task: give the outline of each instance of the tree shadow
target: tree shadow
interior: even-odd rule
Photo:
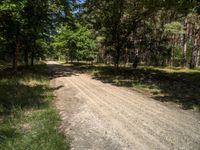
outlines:
[[[45,70],[45,66],[38,65],[33,68],[29,69],[24,69],[23,67],[19,68],[19,69],[18,73],[14,74],[12,73],[11,69],[8,69],[0,71],[0,116],[3,115],[10,115],[16,108],[25,109],[36,108],[40,108],[45,107],[49,105],[50,99],[52,99],[53,98],[46,93],[53,91],[52,90],[54,89],[49,88],[47,85],[43,84],[34,84],[34,81],[33,82],[33,84],[26,84],[22,81],[28,81],[32,82],[32,80],[33,80],[40,81],[44,80],[44,78],[48,76],[47,70]]]
[[[82,73],[80,71],[72,69],[73,68],[62,66],[64,65],[56,64],[48,64],[48,67],[52,69],[50,69],[50,75],[51,73],[50,79],[52,79],[62,77],[69,77],[73,75],[74,76],[78,76],[78,73]]]
[[[54,96],[48,93],[55,89],[53,89],[49,88],[45,83],[48,76],[48,68],[45,66],[41,64],[42,65],[37,65],[34,67],[27,69],[23,67],[19,67],[19,69],[17,73],[13,73],[12,69],[10,68],[1,69],[0,72],[0,117],[1,121],[0,132],[0,142],[3,142],[4,140],[11,139],[15,139],[16,137],[21,135],[17,129],[17,127],[11,127],[10,120],[14,121],[12,120],[13,117],[17,120],[16,118],[21,117],[20,112],[23,110],[35,110],[39,109],[46,108],[50,105],[50,102],[53,97]],[[59,88],[61,87],[56,87]]]
[[[8,113],[12,112],[12,109],[17,108],[22,108],[20,109],[26,108],[28,109],[34,107],[34,108],[37,107],[37,108],[42,107],[49,104],[48,103],[45,99],[46,99],[46,97],[45,93],[50,91],[51,89],[48,88],[44,86],[40,85],[32,87],[14,83],[16,84],[8,84],[10,85],[2,84],[0,86],[0,93],[1,97],[0,98],[1,112],[4,113]]]
[[[138,86],[144,89],[146,88],[151,94],[153,98],[162,102],[173,102],[177,103],[181,105],[183,109],[190,109],[196,107],[200,111],[200,72],[176,72],[170,73],[163,71],[150,68],[143,68],[133,69],[129,68],[121,67],[117,73],[113,67],[107,66],[87,66],[83,65],[75,68],[79,68],[83,72],[90,70],[90,72],[94,72],[92,78],[100,80],[105,83],[110,83],[116,86],[131,87],[138,88]]]

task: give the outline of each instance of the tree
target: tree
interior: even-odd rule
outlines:
[[[116,1],[105,2],[107,1],[95,1],[95,5],[97,2],[98,4],[94,6],[94,1],[86,1],[85,8],[86,6],[86,13],[88,17],[88,20],[94,20],[88,22],[94,25],[92,26],[97,29],[100,34],[106,38],[103,39],[105,39],[103,44],[106,45],[108,51],[111,51],[111,55],[112,55],[114,59],[114,63],[117,69],[120,62],[122,56],[124,52],[124,49],[132,47],[134,47],[134,43],[133,39],[137,40],[132,37],[136,34],[138,27],[139,29],[143,21],[144,20],[152,16],[157,11],[156,9],[161,7],[161,3],[159,0],[156,4],[153,0],[143,1],[118,0],[114,0]],[[83,15],[84,19],[86,18]]]
[[[33,65],[35,59],[44,58],[47,54],[57,58],[65,56],[72,60],[94,60],[97,54],[95,50],[98,43],[99,55],[105,60],[109,57],[109,62],[113,63],[117,69],[119,64],[124,62],[133,64],[133,66],[137,66],[140,62],[149,65],[174,65],[175,58],[180,52],[180,47],[182,50],[182,65],[193,68],[199,64],[199,31],[197,22],[199,13],[199,3],[195,0],[190,1],[186,0],[179,0],[175,1],[169,0],[143,0],[139,1],[135,0],[115,0],[111,1],[101,0],[87,0],[79,4],[73,0],[37,0],[33,1],[29,0],[2,0],[0,3],[0,54],[5,55],[7,60],[13,59],[13,70],[17,70],[18,61],[23,60],[26,66],[28,66],[31,58],[31,64]],[[54,44],[48,45],[52,40]],[[59,32],[55,30],[59,27]],[[184,29],[176,29],[180,27]],[[191,12],[193,17],[190,16]],[[180,31],[182,33],[176,33]]]
[[[191,56],[189,66],[192,70],[193,69],[198,66],[199,62],[199,57],[200,53],[199,55],[200,47],[200,20],[199,22],[200,18],[200,15],[194,14],[192,14],[191,17],[191,23],[190,23],[192,27],[191,30],[192,41],[192,45],[193,45],[191,49]]]
[[[24,33],[23,29],[24,23],[24,19],[22,16],[22,10],[24,9],[25,1],[23,1],[21,0],[20,2],[7,0],[4,0],[0,2],[0,30],[1,34],[5,40],[6,41],[5,44],[8,50],[9,49],[13,49],[13,53],[12,51],[13,57],[13,70],[16,71],[17,71],[17,67],[19,54],[19,50],[22,45],[22,38]]]
[[[70,18],[70,10],[69,6],[65,6],[65,2],[61,0],[33,0],[35,1],[27,0],[2,0],[0,3],[0,37],[1,47],[5,50],[1,50],[3,53],[12,54],[13,64],[13,70],[17,72],[17,65],[19,60],[21,60],[21,56],[23,56],[26,66],[30,65],[29,64],[29,56],[31,59],[31,65],[35,64],[34,63],[34,59],[40,55],[37,55],[47,51],[40,49],[44,46],[37,44],[41,44],[41,42],[38,43],[37,41],[42,39],[44,41],[50,41],[50,37],[54,32],[57,25],[61,22],[68,21],[68,18]],[[72,1],[67,1],[68,4]]]
[[[44,38],[48,36],[48,32],[50,31],[51,23],[49,12],[49,1],[47,0],[38,0],[30,1],[32,0],[27,0],[27,3],[24,9],[24,15],[26,19],[26,36],[27,36],[29,40],[28,40],[30,44],[28,45],[31,45],[24,49],[27,51],[25,56],[27,61],[28,57],[28,53],[31,52],[31,64],[33,67],[34,62],[34,59],[36,55],[36,41],[39,39]],[[30,50],[27,49],[30,48]]]
[[[180,37],[180,35],[184,34],[183,25],[179,22],[172,22],[164,25],[166,34],[168,34],[170,39],[169,44],[171,44],[171,52],[170,65],[173,66],[174,64],[175,50],[177,46],[176,41],[177,41],[177,37]]]
[[[53,47],[58,51],[60,51],[59,55],[65,55],[67,60],[68,58],[72,61],[71,62],[74,60],[84,60],[91,61],[95,59],[96,51],[96,45],[94,39],[93,39],[90,31],[86,28],[77,23],[76,26],[76,28],[73,28],[67,25],[62,25],[58,30],[58,34],[54,36]]]
[[[133,63],[135,65],[139,58],[143,61],[150,62],[155,65],[163,65],[169,62],[169,57],[171,57],[171,65],[172,61],[173,54],[170,49],[171,49],[168,40],[172,40],[173,37],[174,47],[178,47],[178,36],[172,35],[171,39],[169,39],[168,34],[166,34],[164,25],[173,22],[182,22],[182,19],[190,13],[195,6],[198,1],[189,1],[183,0],[173,1],[169,0],[165,1],[161,0],[157,1],[153,0],[132,1],[128,0],[100,1],[96,0],[87,0],[83,5],[83,12],[81,17],[83,22],[90,28],[94,30],[95,35],[98,37],[103,37],[102,44],[102,49],[104,54],[108,54],[112,56],[117,69],[120,62],[125,61],[124,58],[128,58],[127,54],[132,57]],[[185,49],[187,44],[187,40],[186,40]],[[187,35],[182,33],[185,37]],[[183,59],[185,57],[183,52]]]

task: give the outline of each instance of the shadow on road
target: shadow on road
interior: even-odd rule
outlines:
[[[79,72],[80,74],[81,72],[72,68],[63,66],[64,65],[58,64],[48,64],[48,67],[51,68],[50,71],[51,75],[50,79],[52,79],[62,77],[69,77],[73,75],[74,76],[78,76]]]

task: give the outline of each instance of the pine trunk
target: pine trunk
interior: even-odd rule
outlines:
[[[184,32],[183,39],[183,43],[182,58],[182,67],[186,67],[187,63],[187,59],[186,58],[187,52],[188,40],[189,26],[188,22],[188,18],[186,16],[185,20],[184,27],[185,34]]]
[[[200,28],[198,24],[197,23],[195,28],[194,26],[193,41],[194,41],[192,50],[191,54],[190,63],[190,69],[195,69],[193,68],[197,67],[198,63],[199,59],[198,61],[199,57],[198,59],[199,48],[200,36],[199,37],[200,32]]]
[[[25,66],[28,67],[29,65],[29,59],[28,54],[29,54],[27,49],[25,49],[24,54],[24,58]]]
[[[175,38],[176,40],[175,35],[173,35],[171,39],[172,41],[171,40],[172,46],[171,53],[170,66],[173,66],[174,64],[174,50],[176,41]]]
[[[16,72],[17,71],[18,63],[19,47],[19,42],[18,44],[17,42],[16,47],[14,51],[13,60],[13,71]]]
[[[34,57],[35,53],[34,55],[34,49],[31,54],[31,66],[34,66],[34,59],[35,55]]]
[[[197,57],[197,67],[200,66],[200,50],[198,48]],[[199,46],[199,48],[200,48],[200,47]]]

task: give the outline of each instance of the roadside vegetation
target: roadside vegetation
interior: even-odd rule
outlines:
[[[75,63],[70,65],[67,65],[79,70],[83,73],[88,73],[94,77],[94,78],[106,83],[111,83],[117,86],[127,87],[140,92],[144,94],[147,94],[153,98],[160,101],[165,102],[172,102],[178,104],[181,108],[186,109],[192,109],[196,111],[200,111],[200,69],[187,69],[172,67],[166,67],[140,66],[136,69],[129,67],[125,67],[121,66],[117,72],[116,71],[114,66],[100,65],[94,65],[83,63]]]
[[[53,99],[52,90],[49,86],[47,66],[44,64],[37,64],[34,68],[28,69],[24,69],[23,67],[19,67],[18,73],[14,74],[6,63],[1,63],[0,74],[0,139],[0,149],[3,150],[16,149],[21,150],[25,149],[34,150],[38,149],[43,150],[65,150],[69,148],[65,142],[64,136],[59,130],[60,118],[53,106]]]
[[[179,104],[182,108],[200,110],[200,72],[198,69],[200,66],[200,4],[199,0],[156,0],[83,0],[1,0],[0,3],[0,149],[43,149],[68,149],[64,145],[64,136],[58,131],[59,117],[52,105],[52,90],[48,86],[48,78],[47,69],[44,64],[36,64],[37,61],[53,60],[69,62],[87,61],[95,65],[75,64],[70,67],[77,67],[83,71],[93,74],[94,78],[120,86],[129,87],[142,92],[150,94],[154,98],[161,101],[171,101]],[[122,67],[122,65],[130,64],[129,67]]]

